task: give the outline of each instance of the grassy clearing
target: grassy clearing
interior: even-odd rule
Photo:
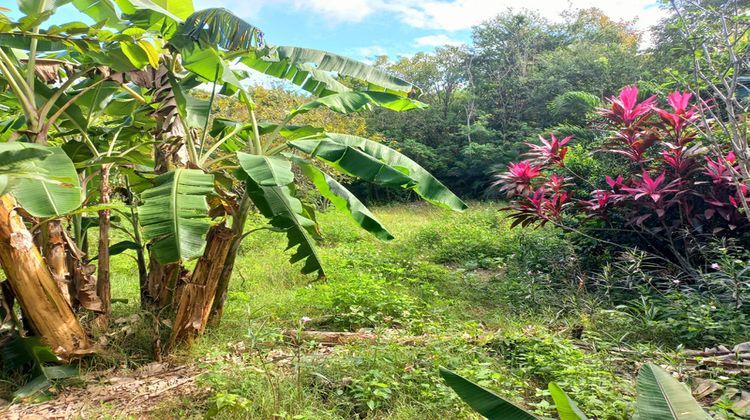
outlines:
[[[639,320],[635,312],[621,311],[578,287],[579,274],[572,248],[560,232],[550,229],[512,231],[491,202],[459,214],[421,205],[379,207],[375,212],[398,239],[387,243],[378,241],[347,220],[325,212],[320,217],[325,238],[320,250],[329,277],[324,281],[301,275],[287,261],[283,236],[263,230],[250,235],[243,244],[222,323],[199,340],[192,350],[175,354],[176,361],[202,360],[199,385],[208,388],[209,399],[171,398],[157,409],[153,416],[186,417],[322,419],[377,418],[402,419],[452,417],[475,417],[440,380],[436,367],[443,365],[525,405],[540,415],[550,416],[554,411],[545,385],[555,380],[574,397],[584,411],[597,418],[623,418],[633,410],[634,376],[640,360],[679,361],[673,346],[681,338],[667,333],[656,336],[649,330],[667,327],[651,319]],[[113,366],[134,368],[150,360],[151,326],[131,318],[138,313],[138,282],[133,262],[126,254],[113,257],[113,297],[129,301],[114,305],[115,316],[136,321],[123,323],[120,332],[109,338],[109,349],[86,368],[92,370]],[[373,332],[377,338],[327,348],[311,341],[294,342],[283,335],[290,330]],[[249,222],[262,226],[262,219]],[[745,379],[733,377],[734,384]]]

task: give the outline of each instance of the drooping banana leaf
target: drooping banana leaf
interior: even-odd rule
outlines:
[[[11,190],[21,206],[32,215],[40,217],[50,217],[63,215],[78,208],[81,203],[81,189],[77,172],[72,162],[61,148],[53,147],[47,147],[35,144],[14,142],[1,145],[5,151],[30,149],[48,151],[51,153],[43,159],[36,159],[25,162],[16,170],[22,178],[11,185]]]
[[[311,101],[303,105],[292,111],[291,116],[305,113],[317,108],[325,107],[335,112],[346,114],[357,112],[367,109],[372,105],[381,106],[396,111],[404,111],[425,108],[427,105],[421,102],[398,96],[391,93],[365,91],[367,92],[351,91],[336,93]]]
[[[214,191],[213,176],[198,170],[180,168],[155,178],[155,187],[143,192],[141,196],[143,202],[138,211],[145,239],[153,241],[152,251],[159,262],[165,264],[202,255],[205,244],[205,238],[210,226],[206,196]]]
[[[536,417],[494,393],[445,368],[441,367],[439,372],[445,381],[470,407],[489,420],[536,420]]]
[[[310,155],[324,161],[344,173],[380,185],[394,187],[411,187],[417,182],[407,174],[362,151],[361,149],[336,142],[328,138],[322,139],[298,140],[288,142],[289,145]]]
[[[586,420],[588,419],[584,413],[580,410],[575,402],[555,383],[551,382],[548,386],[548,388],[555,404],[556,410],[561,420]]]
[[[390,240],[394,238],[393,236],[359,199],[336,180],[310,163],[298,157],[294,157],[294,161],[300,168],[305,175],[311,180],[323,197],[331,201],[336,209],[347,214],[364,229],[372,234],[379,239],[384,240]]]
[[[294,175],[291,169],[291,163],[287,160],[281,157],[256,155],[239,152],[237,154],[240,165],[245,173],[256,183],[260,186],[270,187],[271,186],[286,186],[293,182]]]
[[[689,389],[660,367],[649,363],[642,366],[637,379],[637,394],[636,407],[639,418],[653,420],[704,420],[710,418],[693,397]]]
[[[336,143],[359,149],[366,154],[383,162],[388,165],[401,171],[409,176],[414,182],[412,189],[421,197],[427,201],[443,207],[458,211],[462,211],[468,208],[466,204],[426,170],[409,158],[393,149],[382,144],[365,138],[351,135],[332,133],[328,133],[327,138]]]
[[[250,67],[261,72],[268,70],[275,74],[283,74],[285,78],[291,78],[287,75],[302,71],[309,71],[309,67],[303,65],[314,66],[319,72],[327,72],[354,78],[368,83],[368,90],[388,92],[401,96],[406,96],[412,93],[416,93],[420,90],[410,83],[374,66],[332,53],[315,49],[287,46],[270,47],[268,52],[263,56],[250,57],[247,61],[241,60]],[[262,61],[279,64],[271,67],[266,66]],[[312,72],[307,76],[315,78],[319,73]],[[296,80],[301,81],[303,76],[297,76]]]
[[[297,247],[290,260],[292,264],[304,260],[304,264],[301,269],[302,274],[309,274],[317,271],[319,275],[324,275],[322,263],[315,246],[315,241],[312,233],[316,228],[316,223],[311,218],[306,216],[306,210],[298,199],[292,195],[290,188],[286,186],[280,187],[276,186],[266,187],[259,185],[248,177],[246,184],[247,192],[252,201],[265,217],[269,219],[269,223],[274,227],[285,232],[288,240],[287,250]]]
[[[181,26],[177,35],[187,36],[197,42],[217,46],[223,49],[232,51],[243,49],[249,49],[262,46],[263,42],[263,33],[256,27],[239,18],[226,9],[222,8],[208,8],[196,12],[190,15]]]
[[[308,209],[304,208],[300,200],[294,197],[289,186],[293,181],[293,174],[288,161],[284,164],[278,157],[271,161],[267,157],[237,153],[242,167],[239,173],[246,182],[247,194],[252,201],[273,227],[286,233],[288,240],[287,250],[297,247],[290,260],[291,264],[304,260],[305,262],[301,270],[302,274],[309,274],[317,271],[320,276],[324,273],[321,261],[316,251],[314,238],[317,230],[317,225]]]

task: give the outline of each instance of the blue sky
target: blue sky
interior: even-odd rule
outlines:
[[[656,23],[663,14],[656,5],[655,0],[530,0],[522,3],[514,0],[383,0],[379,1],[361,0],[195,0],[195,8],[224,7],[265,31],[267,42],[278,45],[293,45],[323,49],[361,59],[371,59],[378,55],[387,54],[393,58],[422,51],[429,51],[440,45],[465,43],[471,40],[471,27],[511,7],[518,11],[519,2],[526,8],[537,11],[551,20],[558,20],[561,11],[596,6],[615,19],[635,21],[638,28],[645,29]],[[57,17],[61,21],[82,20],[71,6],[65,6]],[[10,13],[17,18],[18,13]]]

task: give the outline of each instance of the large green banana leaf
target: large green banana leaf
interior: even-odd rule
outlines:
[[[210,227],[206,196],[214,191],[213,176],[198,170],[180,168],[155,178],[155,187],[144,191],[141,196],[143,203],[138,209],[145,240],[153,240],[152,251],[158,261],[165,264],[202,255],[205,244],[205,237]]]
[[[400,112],[415,109],[422,109],[426,107],[426,104],[390,93],[369,91],[345,91],[347,92],[334,93],[309,102],[292,111],[291,116],[305,113],[317,108],[325,107],[335,112],[346,114],[357,112],[367,109],[372,105],[380,106],[392,110]]]
[[[657,420],[704,420],[710,418],[692,396],[690,390],[674,378],[662,368],[650,363],[642,367],[637,379],[637,395],[636,407],[640,419]]]
[[[196,12],[190,15],[181,26],[177,35],[183,35],[191,38],[201,43],[219,47],[231,51],[249,49],[261,46],[263,42],[263,33],[256,27],[239,18],[224,8],[208,8]]]
[[[400,153],[384,145],[368,139],[356,136],[332,133],[328,133],[325,140],[313,140],[326,144],[326,148],[340,151],[344,148],[356,150],[395,171],[400,172],[412,181],[400,184],[412,189],[425,200],[434,204],[457,211],[462,211],[467,208],[466,204],[426,170],[412,160]],[[288,142],[293,146],[307,152],[314,143],[301,143],[306,140]]]
[[[294,161],[300,168],[305,175],[311,180],[323,197],[331,201],[336,209],[351,216],[354,221],[367,231],[371,233],[380,240],[390,240],[394,238],[393,236],[359,199],[336,180],[307,161],[297,157],[293,157]]]
[[[61,148],[44,146],[27,143],[4,143],[1,150],[8,151],[19,151],[27,149],[47,151],[51,153],[43,159],[33,159],[21,164],[20,168],[15,169],[17,177],[22,178],[12,184],[11,190],[21,206],[32,215],[39,217],[51,217],[63,215],[78,208],[81,203],[81,190],[78,175],[72,161]]]
[[[445,381],[461,398],[465,402],[476,411],[485,417],[490,420],[535,420],[536,417],[492,392],[447,369],[440,367],[440,373]]]
[[[255,182],[260,186],[284,186],[288,185],[294,181],[294,175],[291,169],[291,163],[287,160],[281,157],[256,155],[239,152],[237,154],[239,163],[246,174]]]
[[[400,96],[406,96],[410,93],[419,91],[414,85],[374,66],[332,53],[315,49],[287,46],[272,47],[264,56],[254,58],[246,62],[242,60],[245,64],[256,70],[263,72],[265,67],[257,58],[267,62],[280,63],[272,69],[275,74],[284,74],[286,79],[288,74],[294,73],[307,70],[300,65],[314,65],[317,70],[354,78],[368,83],[368,90],[382,91],[396,94]],[[308,75],[315,78],[316,74],[312,73]],[[280,69],[284,65],[287,69]]]
[[[5,194],[9,189],[13,182],[20,178],[35,177],[41,175],[24,168],[24,164],[31,161],[44,159],[52,153],[50,150],[39,148],[15,148],[7,143],[0,143],[0,195]]]
[[[272,226],[286,233],[288,240],[287,250],[297,247],[290,260],[292,264],[304,260],[305,262],[301,270],[302,274],[309,274],[317,271],[320,276],[324,274],[321,260],[315,247],[315,241],[311,232],[315,231],[316,223],[307,214],[300,201],[292,195],[290,188],[286,186],[281,187],[275,186],[266,187],[258,185],[249,177],[247,183],[247,191],[248,195],[256,206],[269,221]]]
[[[409,175],[365,153],[361,149],[336,142],[328,138],[321,139],[299,140],[287,142],[293,147],[322,160],[344,173],[376,184],[393,187],[411,187],[416,183]]]
[[[575,402],[555,383],[551,382],[548,386],[548,388],[555,404],[556,410],[561,420],[588,420],[587,416],[580,410]]]
[[[305,262],[301,270],[305,274],[316,272],[323,276],[323,269],[321,261],[315,248],[315,238],[317,225],[309,212],[297,198],[293,196],[290,187],[294,179],[289,162],[281,159],[247,154],[238,152],[238,158],[246,184],[248,196],[273,227],[282,231],[287,235],[288,241],[287,250],[297,247],[290,260],[292,264],[304,260]]]

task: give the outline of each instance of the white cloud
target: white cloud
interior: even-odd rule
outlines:
[[[371,58],[377,56],[388,55],[388,50],[381,46],[377,45],[368,46],[357,48],[354,51],[358,56]]]
[[[461,0],[441,1],[431,0],[427,1],[413,0],[407,0],[397,3],[384,3],[381,9],[394,11],[405,24],[422,29],[437,29],[449,31],[465,30],[509,9],[519,10],[523,8],[536,11],[544,17],[554,21],[559,20],[562,12],[569,10],[597,7],[610,17],[619,20],[637,20],[637,25],[644,30],[657,22],[666,13],[658,8],[655,0],[571,0],[567,1],[553,0],[537,0],[528,2],[519,7],[519,3],[514,0]]]
[[[438,35],[430,35],[417,38],[414,41],[414,45],[418,47],[429,46],[442,46],[447,45],[458,46],[464,44],[462,41],[453,39],[443,33]]]
[[[299,9],[308,9],[314,12],[340,22],[358,22],[376,11],[375,6],[369,0],[293,0],[294,6]]]
[[[309,11],[335,22],[358,22],[379,12],[391,13],[404,24],[417,28],[455,31],[468,29],[508,9],[527,9],[536,11],[548,19],[559,20],[561,12],[577,9],[597,7],[610,17],[619,20],[637,20],[637,26],[644,30],[657,22],[666,13],[659,8],[656,0],[532,0],[521,4],[516,0],[382,0],[378,2],[365,0],[196,0],[196,7],[210,7],[225,6],[240,16],[251,17],[256,16],[259,10],[266,6],[275,5],[287,5],[296,9]]]

